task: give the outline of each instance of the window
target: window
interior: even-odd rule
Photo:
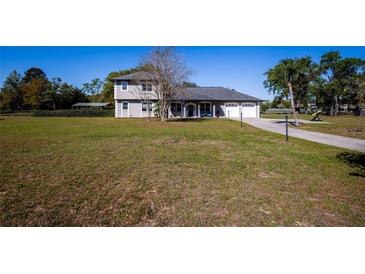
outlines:
[[[121,83],[121,89],[123,90],[127,90],[128,88],[128,82],[124,81],[122,82]]]
[[[128,108],[128,102],[123,102],[123,110],[127,110]]]
[[[146,103],[142,103],[142,111],[152,111],[152,103],[150,102],[144,102]]]
[[[179,103],[171,103],[171,111],[174,112],[181,112],[181,104]]]
[[[210,103],[201,103],[200,106],[200,111],[203,112],[210,112]]]
[[[253,107],[256,105],[252,103],[243,103],[242,106],[245,107]]]
[[[235,103],[228,103],[224,105],[227,107],[236,107],[239,105]]]
[[[142,86],[142,91],[152,91],[152,84],[147,84],[143,83]]]

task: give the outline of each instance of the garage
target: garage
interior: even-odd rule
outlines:
[[[245,117],[250,117],[255,118],[257,117],[256,110],[256,104],[254,103],[242,103],[242,116]]]
[[[239,104],[237,103],[226,103],[225,106],[225,116],[228,118],[238,118],[240,117],[239,110]]]

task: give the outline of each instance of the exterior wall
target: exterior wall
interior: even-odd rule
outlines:
[[[115,117],[118,118],[135,118],[148,117],[148,111],[142,111],[142,102],[138,100],[122,100],[118,99],[120,100],[115,100]],[[152,103],[152,110],[149,115],[154,118],[154,114],[153,110],[155,107],[156,103]],[[128,110],[123,110],[123,102],[128,102]]]
[[[148,117],[148,111],[142,111],[142,101],[134,99],[132,100],[128,100],[124,99],[124,100],[119,99],[115,101],[115,118],[129,118]],[[184,112],[187,118],[188,115],[187,105],[194,105],[194,117],[200,117],[200,103],[209,101],[202,101],[200,102],[186,102],[182,104],[181,112],[169,112],[169,117],[175,118],[179,118],[184,117]],[[233,103],[231,102],[217,102],[211,101],[211,106],[210,110],[213,117],[226,117],[227,114],[225,104],[228,103]],[[256,118],[260,118],[260,104],[257,102],[237,102],[239,105],[239,113],[243,112],[242,111],[242,103],[252,103],[256,105]],[[152,102],[152,110],[149,115],[154,118],[154,110],[157,102]],[[128,102],[129,110],[123,110],[122,106],[123,102]],[[215,108],[215,114],[213,112]]]
[[[116,119],[119,115],[118,108],[120,108],[120,104],[118,104],[118,100],[115,100],[115,105],[114,103],[115,107],[115,117]]]
[[[122,90],[121,87],[121,83],[115,82],[114,85],[114,99],[130,100],[147,99],[156,100],[157,98],[154,92],[152,91],[142,91],[142,85],[140,85],[128,84],[128,86],[127,90]],[[151,88],[154,89],[154,87]]]
[[[146,117],[147,119],[148,115],[148,111],[142,111],[142,103],[140,106],[141,117]],[[157,103],[152,103],[152,110],[150,112],[150,117],[154,117],[155,115],[154,116],[154,111],[156,104]]]
[[[128,84],[127,90],[122,90],[121,82],[115,82],[114,85],[115,112],[115,118],[138,117],[148,117],[148,111],[142,111],[142,101],[153,100],[155,101],[157,99],[155,93],[152,91],[142,91],[142,85],[132,84]],[[122,107],[123,102],[128,102],[129,110],[123,110]],[[150,112],[151,118],[153,115],[153,111],[155,104],[154,102],[152,108],[151,114]]]

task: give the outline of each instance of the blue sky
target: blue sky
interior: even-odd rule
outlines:
[[[312,56],[316,62],[323,53],[332,50],[339,50],[344,57],[360,57],[365,59],[365,47],[337,47],[330,47],[176,47],[185,58],[187,64],[194,72],[190,80],[201,86],[219,86],[228,87],[264,99],[271,98],[263,86],[264,72],[283,58],[299,57],[307,55]],[[1,85],[6,77],[13,69],[21,73],[31,67],[40,67],[45,71],[48,77],[58,77],[69,83],[79,87],[84,83],[96,78],[104,79],[109,72],[133,67],[138,65],[140,58],[152,47],[81,47],[0,47],[0,79]]]

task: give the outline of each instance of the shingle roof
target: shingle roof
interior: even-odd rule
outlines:
[[[77,107],[101,107],[109,105],[111,103],[84,103],[80,102],[82,103],[76,103],[71,106],[74,107],[76,106]]]
[[[141,71],[139,72],[137,72],[126,75],[121,76],[113,78],[112,80],[146,80],[151,80],[152,78],[151,74],[147,72]]]
[[[262,101],[262,100],[252,96],[247,95],[231,89],[220,87],[194,87],[190,88],[183,89],[185,90],[179,94],[175,95],[175,100],[205,100],[210,101],[208,100],[225,101]]]
[[[185,88],[183,92],[175,96],[175,100],[205,100],[228,101],[262,101],[261,99],[241,93],[235,90],[221,87],[194,87],[190,88]],[[111,80],[120,80],[124,81],[133,80],[139,81],[146,80],[151,80],[152,78],[151,74],[147,72],[143,71],[139,71],[134,73],[114,78]]]

